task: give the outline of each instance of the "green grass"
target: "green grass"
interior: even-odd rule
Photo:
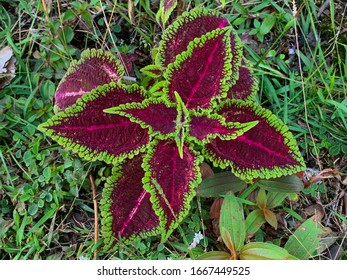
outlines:
[[[85,48],[104,48],[116,53],[137,53],[138,59],[135,64],[134,75],[140,75],[138,69],[151,62],[151,49],[156,47],[162,32],[154,19],[158,7],[151,5],[149,0],[134,1],[134,10],[129,12],[127,3],[111,4],[112,1],[53,1],[52,7],[43,6],[44,1],[12,1],[0,0],[0,49],[8,45],[13,49],[16,60],[16,76],[8,86],[0,90],[0,259],[93,259],[95,248],[100,259],[118,258],[123,259],[173,259],[196,258],[207,249],[222,247],[208,222],[211,201],[194,199],[191,213],[167,242],[163,245],[156,236],[137,242],[131,247],[122,247],[115,255],[102,251],[102,238],[94,245],[94,209],[89,173],[93,174],[99,195],[106,178],[110,175],[111,167],[98,162],[86,162],[63,149],[37,130],[37,126],[54,114],[53,101],[54,92],[72,59],[77,59]],[[332,246],[341,246],[340,258],[347,259],[345,206],[342,195],[346,188],[341,181],[346,177],[347,123],[347,12],[345,1],[330,1],[330,5],[320,14],[319,9],[323,1],[297,1],[297,13],[294,17],[292,1],[226,1],[223,7],[218,5],[218,1],[196,1],[186,1],[186,10],[201,5],[221,11],[235,27],[245,44],[245,55],[252,63],[260,84],[259,101],[282,119],[296,136],[308,167],[318,170],[335,167],[342,174],[313,185],[300,194],[298,200],[281,206],[278,212],[285,212],[293,222],[290,228],[302,218],[307,207],[314,204],[322,204],[326,214],[321,224],[329,227],[338,237]],[[207,237],[192,251],[187,249],[195,233],[201,231]],[[268,240],[274,239],[265,229],[256,234],[255,239]],[[285,229],[278,230],[279,238],[288,236]],[[288,53],[293,49],[299,50],[299,57]],[[321,254],[319,258],[328,258],[330,252]]]

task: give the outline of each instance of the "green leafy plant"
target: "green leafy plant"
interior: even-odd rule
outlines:
[[[235,260],[239,259],[244,260],[274,260],[307,259],[315,256],[319,254],[323,236],[327,231],[317,220],[315,216],[311,217],[301,224],[299,228],[289,237],[283,247],[277,245],[272,243],[258,242],[247,242],[248,236],[254,234],[266,221],[274,227],[277,227],[277,220],[274,214],[270,212],[269,208],[279,206],[288,194],[269,192],[266,194],[264,190],[260,189],[257,196],[255,204],[261,209],[256,209],[249,213],[245,219],[244,211],[245,205],[240,198],[234,195],[232,191],[227,192],[224,196],[219,219],[219,228],[222,239],[229,252],[223,251],[212,251],[201,255],[198,259],[231,259]]]
[[[55,94],[56,107],[59,112],[45,123],[40,125],[40,129],[63,146],[74,151],[87,160],[101,160],[114,165],[113,174],[105,186],[101,203],[105,250],[115,250],[120,241],[130,244],[137,238],[160,234],[164,242],[187,214],[196,188],[201,182],[200,165],[204,158],[222,169],[229,167],[234,175],[247,182],[266,180],[294,174],[306,168],[293,136],[282,122],[268,110],[259,106],[255,100],[257,83],[246,61],[242,56],[242,44],[225,18],[213,11],[199,8],[184,14],[166,29],[152,65],[147,66],[141,71],[148,76],[146,88],[138,85],[122,83],[124,70],[119,61],[111,53],[100,50],[87,50],[82,53],[80,61],[72,63]],[[233,241],[236,250],[243,248],[243,228],[237,242]],[[233,215],[242,215],[240,205],[234,204],[240,211]]]

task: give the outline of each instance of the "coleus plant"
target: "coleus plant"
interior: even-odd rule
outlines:
[[[204,158],[220,168],[230,168],[235,175],[248,182],[261,178],[274,178],[303,171],[305,166],[293,136],[282,122],[268,110],[261,107],[255,101],[257,83],[246,61],[242,56],[242,44],[225,18],[214,11],[198,8],[181,16],[166,29],[156,54],[155,63],[142,69],[148,80],[146,88],[137,84],[123,83],[124,70],[119,60],[110,53],[100,50],[87,50],[83,52],[79,61],[72,63],[55,94],[55,103],[60,111],[39,128],[62,145],[88,160],[101,160],[114,165],[113,174],[104,188],[101,204],[105,250],[115,250],[120,243],[130,244],[134,239],[160,234],[164,242],[188,213],[190,202],[195,194],[195,188],[201,183],[200,165]]]

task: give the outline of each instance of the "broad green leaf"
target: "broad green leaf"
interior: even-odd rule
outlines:
[[[270,31],[276,22],[276,18],[273,14],[269,15],[265,18],[260,27],[260,29],[259,31],[261,35],[264,35],[270,32]]]
[[[288,195],[287,193],[283,192],[277,192],[269,191],[267,194],[267,209],[271,209],[276,207],[282,204],[282,203]]]
[[[252,242],[247,244],[240,250],[240,259],[243,260],[293,260],[298,259],[290,254],[287,250],[276,245],[270,243],[256,242]]]
[[[290,253],[300,259],[307,259],[314,256],[318,254],[319,247],[321,239],[320,235],[326,232],[323,226],[319,223],[315,221],[313,216],[307,220],[294,232],[292,236],[290,236],[284,248]]]
[[[196,259],[199,260],[229,260],[230,258],[230,254],[226,252],[222,251],[211,251],[204,254],[203,254]]]
[[[262,225],[266,222],[263,211],[259,209],[255,209],[247,215],[245,222],[246,231],[247,235],[252,235],[258,231]]]
[[[303,182],[295,175],[292,175],[288,176],[283,176],[279,178],[267,179],[269,180],[261,179],[256,182],[258,186],[266,190],[276,192],[284,192],[288,193],[293,192],[298,192],[302,190],[303,190],[304,186]]]
[[[247,186],[247,183],[238,178],[234,174],[229,171],[224,171],[226,172],[221,172],[214,175],[202,181],[202,182],[197,189],[197,194],[202,197],[218,197],[225,194],[230,191],[236,193]]]
[[[226,228],[222,227],[221,227],[220,231],[222,239],[224,243],[228,249],[231,254],[231,259],[236,259],[236,253],[234,244],[232,240],[229,232]]]
[[[246,233],[244,215],[242,204],[236,199],[234,195],[230,192],[227,196],[224,197],[223,203],[221,208],[220,221],[219,219],[220,224],[219,225],[221,232],[223,228],[227,229],[230,235],[230,237],[234,245],[236,251],[240,250],[244,244]]]

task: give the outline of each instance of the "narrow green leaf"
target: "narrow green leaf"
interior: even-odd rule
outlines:
[[[287,250],[276,245],[270,243],[256,242],[246,244],[241,250],[240,253],[240,259],[243,260],[293,260],[298,259],[290,254]]]
[[[22,244],[22,241],[24,237],[24,231],[26,226],[32,222],[32,218],[27,216],[26,212],[25,215],[22,219],[21,225],[20,226],[16,233],[16,242],[18,246]]]
[[[304,222],[293,234],[288,240],[284,248],[290,253],[300,259],[307,259],[318,254],[319,250],[320,241],[321,241],[320,235],[326,232],[323,226],[314,220],[314,216]]]
[[[213,176],[209,177],[202,182],[197,189],[197,194],[202,197],[218,197],[225,194],[229,191],[236,193],[247,186],[246,182],[243,181],[237,177],[229,171],[227,171],[218,173]]]
[[[55,207],[47,211],[45,215],[31,228],[28,234],[30,234],[34,232],[43,224],[49,219],[52,218],[55,212],[55,210],[56,212],[58,208],[56,205]]]
[[[283,211],[284,210],[290,214],[291,216],[295,218],[299,221],[303,221],[303,218],[296,212],[292,209],[291,208],[283,207]]]
[[[222,233],[223,228],[227,229],[230,235],[232,241],[234,245],[235,250],[238,251],[241,249],[244,244],[246,233],[244,215],[242,204],[237,200],[233,194],[229,194],[225,197],[221,209],[220,222],[219,226]]]

